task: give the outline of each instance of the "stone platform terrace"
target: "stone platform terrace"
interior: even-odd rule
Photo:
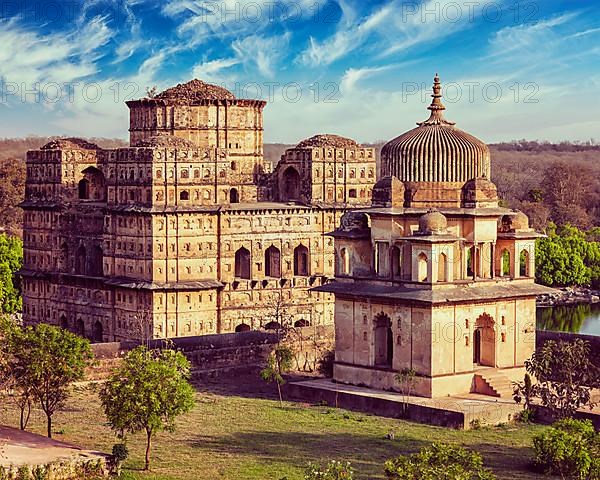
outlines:
[[[493,425],[510,421],[522,408],[509,399],[500,398],[477,394],[465,394],[463,395],[438,398],[409,397],[406,419],[421,423],[460,429],[470,429],[474,420],[483,425]],[[397,418],[401,417],[404,397],[398,393],[335,383],[330,378],[288,383],[288,392],[295,398],[317,403],[325,401],[330,406],[365,412],[388,417]]]
[[[36,467],[52,465],[53,478],[60,479],[80,478],[81,472],[89,471],[89,467],[93,467],[93,471],[101,475],[108,476],[110,465],[110,460],[109,456],[100,452],[83,449],[73,445],[28,432],[0,425],[0,466],[16,472],[21,466],[28,466],[30,471]]]

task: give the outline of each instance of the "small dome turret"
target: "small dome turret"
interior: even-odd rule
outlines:
[[[518,210],[514,210],[513,212],[502,217],[500,231],[505,233],[518,232],[526,232],[532,230],[529,226],[529,219],[526,214]]]
[[[404,207],[404,201],[405,189],[403,184],[396,176],[389,176],[381,179],[374,185],[372,192],[372,206],[377,207]]]
[[[485,177],[477,177],[466,182],[462,188],[461,205],[463,208],[490,207],[498,207],[498,195],[496,185]]]
[[[448,225],[446,217],[443,214],[436,210],[431,210],[427,213],[420,217],[419,222],[419,229],[417,234],[422,235],[428,235],[443,234],[447,232]]]

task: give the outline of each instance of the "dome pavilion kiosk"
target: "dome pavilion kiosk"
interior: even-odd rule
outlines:
[[[430,117],[415,128],[388,142],[381,151],[380,178],[372,190],[372,207],[346,213],[334,233],[336,269],[335,281],[315,289],[335,294],[335,328],[336,342],[334,376],[335,382],[388,390],[399,390],[395,376],[405,368],[416,371],[415,395],[425,397],[438,397],[474,392],[500,397],[512,396],[511,381],[523,380],[524,363],[535,349],[536,296],[550,290],[535,283],[535,241],[542,236],[531,229],[524,213],[499,207],[496,187],[490,180],[490,152],[488,146],[444,118],[440,79],[435,75]]]

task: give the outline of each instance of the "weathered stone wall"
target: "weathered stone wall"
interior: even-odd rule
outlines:
[[[208,335],[203,336],[175,338],[168,341],[172,347],[183,352],[192,364],[195,376],[206,376],[221,375],[243,370],[249,370],[261,367],[279,339],[277,334],[271,331],[249,331],[237,333]],[[295,368],[299,371],[314,371],[316,363],[325,351],[333,348],[334,339],[333,325],[296,328],[287,341],[296,354],[296,363]],[[113,369],[117,367],[126,353],[137,345],[133,342],[115,342],[91,345],[96,359],[96,364],[88,369],[87,376],[89,380],[98,380],[106,378]],[[149,348],[160,348],[166,345],[164,340],[153,340],[149,342]]]

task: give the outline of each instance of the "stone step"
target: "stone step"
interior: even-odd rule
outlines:
[[[480,372],[477,374],[487,385],[493,393],[493,396],[501,398],[512,398],[513,394],[513,388],[511,380],[500,372],[496,371],[490,372]]]

